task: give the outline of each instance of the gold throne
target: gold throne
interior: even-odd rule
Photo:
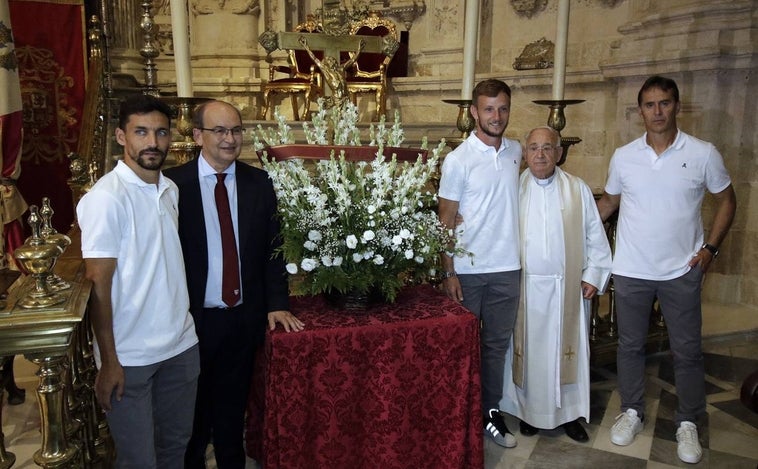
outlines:
[[[377,120],[385,114],[386,108],[387,76],[387,70],[393,55],[386,55],[382,53],[375,53],[365,52],[360,54],[355,64],[346,77],[349,96],[353,104],[357,104],[357,94],[362,93],[375,93],[375,98],[377,114]],[[371,12],[369,16],[352,24],[350,34],[355,35],[376,36],[383,37],[388,36],[397,43],[399,36],[394,22],[381,16],[379,12]]]
[[[272,66],[269,70],[269,81],[262,86],[264,106],[262,112],[262,119],[266,119],[267,111],[272,108],[273,95],[280,93],[289,94],[293,110],[293,120],[300,120],[299,108],[297,99],[297,95],[304,94],[304,105],[303,114],[305,120],[309,118],[311,101],[322,93],[322,78],[317,66],[304,50],[289,50],[288,52],[289,66]],[[308,20],[296,26],[294,31],[298,32],[319,34],[323,32],[321,25],[315,19],[309,18]],[[313,51],[319,60],[323,59],[323,51]],[[275,78],[276,72],[286,74],[286,77]]]

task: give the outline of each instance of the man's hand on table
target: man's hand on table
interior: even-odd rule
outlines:
[[[297,332],[304,329],[304,323],[288,311],[284,310],[280,310],[276,311],[268,312],[268,317],[269,329],[273,331],[278,323],[282,324],[286,332],[290,332],[292,331]]]

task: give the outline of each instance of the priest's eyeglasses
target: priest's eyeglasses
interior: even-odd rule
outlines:
[[[535,154],[540,152],[544,152],[546,154],[551,154],[556,148],[555,146],[548,144],[540,146],[536,145],[532,145],[526,148],[529,153]]]
[[[230,133],[236,138],[241,136],[246,130],[244,127],[239,126],[231,128],[227,128],[222,126],[217,126],[213,128],[205,128],[199,127],[200,130],[205,131],[211,132],[217,138],[221,139],[226,137]]]

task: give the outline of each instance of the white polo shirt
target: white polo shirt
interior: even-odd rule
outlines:
[[[145,366],[171,358],[187,350],[198,342],[189,308],[189,301],[182,253],[178,233],[178,189],[174,182],[160,175],[158,186],[145,182],[120,160],[115,168],[101,178],[77,205],[77,216],[82,235],[82,253],[84,258],[115,258],[117,262],[112,284],[113,326],[116,350],[120,363],[124,366]],[[95,357],[100,367],[99,347],[95,347]]]
[[[673,144],[659,156],[646,142],[646,134],[626,145],[617,149],[611,160],[605,191],[612,195],[621,194],[613,269],[614,274],[648,280],[670,280],[684,275],[689,269],[688,263],[703,244],[703,228],[701,210],[705,190],[715,194],[727,188],[731,182],[721,155],[712,144],[679,131]]]
[[[457,228],[460,232],[458,236],[463,248],[474,254],[473,260],[468,256],[459,256],[454,259],[454,268],[460,274],[489,273],[520,270],[518,209],[519,171],[522,155],[521,145],[517,141],[503,138],[499,150],[487,145],[472,133],[464,142],[446,156],[441,171],[439,197],[459,202],[459,212],[463,218],[463,224]]]

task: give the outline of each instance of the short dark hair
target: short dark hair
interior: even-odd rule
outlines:
[[[675,102],[679,102],[679,91],[676,82],[672,79],[657,75],[648,78],[644,83],[638,93],[638,106],[642,106],[642,93],[652,88],[657,88],[665,92],[672,91],[674,100]]]
[[[209,100],[202,103],[196,106],[193,112],[193,116],[192,121],[193,127],[199,129],[204,127],[204,114],[208,105],[217,102],[221,103],[226,104],[232,108],[236,111],[239,118],[240,122],[242,122],[242,118],[241,113],[239,109],[233,105],[224,101],[218,100]]]
[[[473,90],[472,95],[472,103],[476,105],[479,96],[494,97],[498,96],[500,93],[504,93],[509,97],[511,97],[511,88],[504,82],[497,79],[488,79],[478,83]]]
[[[126,131],[126,125],[130,116],[135,114],[139,115],[146,114],[157,111],[165,115],[169,121],[169,127],[172,113],[168,104],[153,96],[139,93],[127,96],[122,102],[120,106],[118,127],[122,130]]]

